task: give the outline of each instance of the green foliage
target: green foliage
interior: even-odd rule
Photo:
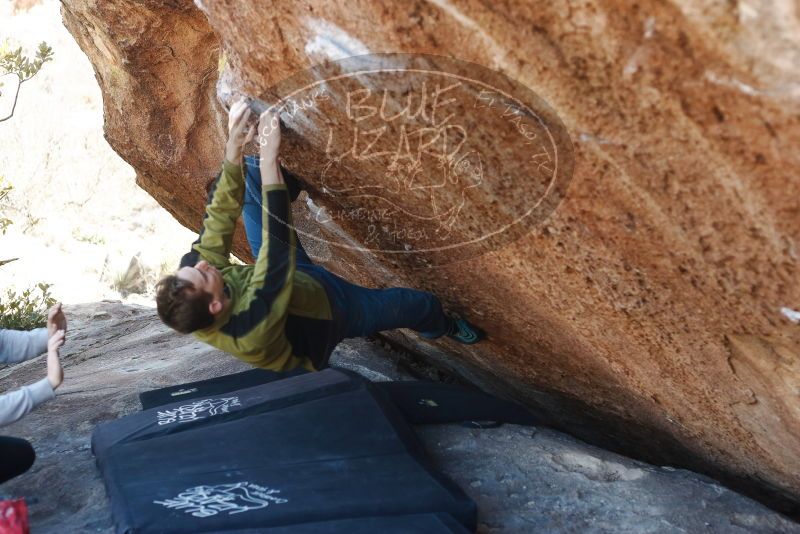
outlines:
[[[45,326],[47,321],[47,310],[57,302],[49,292],[50,284],[39,283],[36,287],[27,289],[18,294],[13,290],[8,290],[5,297],[0,297],[0,328],[20,330],[27,330]]]
[[[18,82],[14,99],[10,113],[6,117],[0,118],[0,122],[10,119],[14,114],[21,85],[37,74],[45,63],[52,60],[53,56],[52,48],[44,42],[40,43],[33,59],[23,54],[21,46],[13,50],[7,40],[0,44],[0,76],[8,74],[13,74],[17,76]]]
[[[22,53],[22,47],[11,50],[7,41],[0,46],[0,71],[4,74],[12,73],[18,76],[20,83],[25,82],[37,74],[45,63],[52,60],[53,56],[52,48],[44,42],[40,43],[33,60]]]

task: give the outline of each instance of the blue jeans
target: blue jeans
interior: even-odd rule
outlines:
[[[339,330],[341,339],[373,335],[381,331],[399,328],[409,328],[430,339],[440,337],[449,330],[450,320],[444,313],[439,298],[429,292],[405,288],[371,289],[353,284],[313,263],[298,238],[296,242],[296,266],[319,281],[326,289],[334,309],[335,319],[341,322]],[[253,256],[256,258],[261,247],[262,230],[261,182],[258,157],[245,156],[245,199],[242,213],[246,234]]]

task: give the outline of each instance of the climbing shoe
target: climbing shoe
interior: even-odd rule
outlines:
[[[447,336],[456,341],[463,344],[473,344],[478,342],[485,338],[485,332],[476,326],[463,319],[459,319],[453,318],[450,329]]]

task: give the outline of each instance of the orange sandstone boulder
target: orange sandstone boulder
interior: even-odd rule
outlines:
[[[302,239],[323,264],[356,282],[378,286],[409,285],[435,291],[448,306],[484,326],[491,339],[470,348],[398,334],[393,339],[414,346],[486,387],[527,403],[545,420],[584,439],[652,461],[700,469],[794,515],[800,498],[800,391],[796,377],[800,363],[800,331],[780,309],[800,307],[798,272],[800,219],[800,24],[795,3],[780,0],[768,11],[740,2],[699,3],[682,0],[487,3],[438,0],[428,2],[228,1],[177,1],[63,0],[63,20],[91,60],[104,95],[107,140],[138,171],[137,182],[187,227],[199,228],[207,181],[218,172],[224,142],[225,104],[241,93],[283,106],[282,160],[308,187],[293,215]],[[234,251],[247,258],[246,241],[238,234]]]

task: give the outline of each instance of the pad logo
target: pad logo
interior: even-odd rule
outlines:
[[[270,504],[282,504],[287,503],[288,499],[274,496],[281,491],[245,481],[236,483],[215,485],[211,486],[203,485],[189,488],[182,492],[177,497],[161,501],[152,501],[171,509],[182,510],[195,517],[202,518],[210,517],[226,511],[229,515],[265,508]]]
[[[229,412],[230,408],[236,406],[241,406],[239,398],[235,396],[215,399],[204,399],[166,411],[159,411],[157,415],[158,425],[164,425],[174,423],[181,423],[193,421]]]

